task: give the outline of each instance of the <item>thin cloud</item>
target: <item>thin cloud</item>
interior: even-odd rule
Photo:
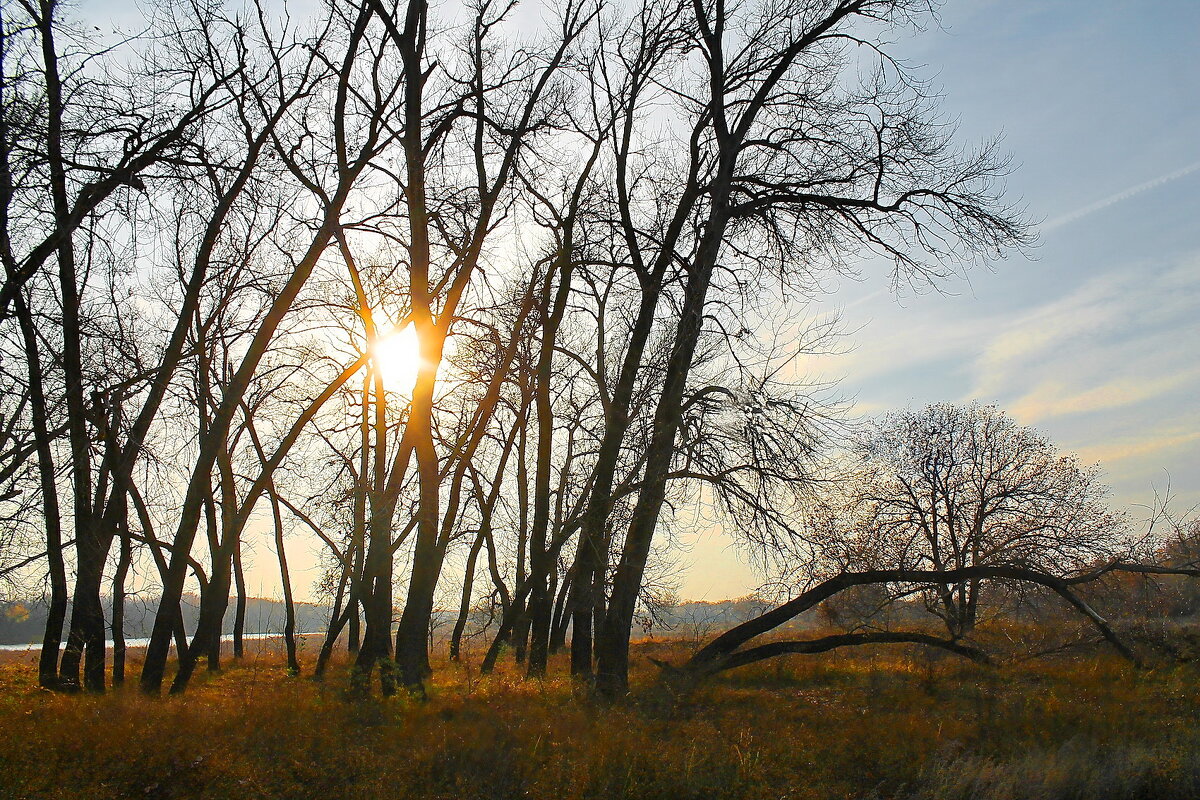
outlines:
[[[1010,408],[1016,418],[1027,424],[1032,424],[1051,417],[1116,409],[1138,404],[1176,390],[1193,382],[1200,376],[1200,372],[1193,370],[1156,379],[1146,379],[1141,376],[1126,376],[1086,388],[1075,389],[1060,381],[1046,381],[1013,403]]]
[[[1134,186],[1096,202],[1044,223],[1041,227],[1042,233],[1047,233],[1138,195],[1184,177],[1200,169],[1200,160],[1175,171]]]
[[[1074,293],[1039,306],[1016,317],[994,333],[976,362],[977,383],[970,394],[977,397],[1003,394],[1019,376],[1025,375],[1030,364],[1060,352],[1065,342],[1083,337],[1094,337],[1115,325],[1121,313],[1118,297],[1125,291],[1109,275],[1088,282]]]
[[[1118,274],[1097,275],[1070,293],[1025,312],[991,334],[974,363],[975,382],[968,396],[1001,400],[1013,407],[1021,404],[1029,419],[1121,406],[1162,394],[1195,377],[1190,352],[1195,335],[1200,332],[1200,293],[1194,285],[1198,259],[1193,256],[1166,270],[1160,265],[1138,265]]]
[[[1193,432],[1184,433],[1152,434],[1142,437],[1131,438],[1114,443],[1102,444],[1078,449],[1076,455],[1085,463],[1100,463],[1108,465],[1134,458],[1140,459],[1179,448],[1184,448],[1200,440],[1200,432]]]

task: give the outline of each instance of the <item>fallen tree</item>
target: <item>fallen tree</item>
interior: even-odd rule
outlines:
[[[1089,622],[1114,649],[1136,666],[1142,667],[1142,660],[1121,638],[1107,621],[1076,592],[1076,588],[1117,572],[1200,577],[1200,567],[1169,567],[1113,561],[1072,575],[1060,576],[1027,567],[1003,565],[966,567],[952,570],[884,569],[841,573],[818,583],[790,600],[726,631],[700,650],[681,667],[655,661],[664,670],[664,676],[676,683],[693,684],[718,673],[785,654],[813,654],[847,646],[889,643],[919,644],[942,649],[981,663],[991,663],[991,657],[983,650],[958,638],[940,638],[920,631],[889,631],[846,633],[805,640],[778,640],[747,647],[753,640],[776,629],[824,601],[852,587],[885,584],[905,584],[915,587],[953,584],[968,580],[1005,581],[1042,586],[1052,591]]]

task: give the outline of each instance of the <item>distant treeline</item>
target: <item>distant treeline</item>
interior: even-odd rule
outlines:
[[[1109,580],[1100,589],[1084,592],[1088,600],[1108,618],[1184,620],[1200,617],[1200,586],[1180,576],[1159,576],[1155,580],[1128,576]],[[772,605],[755,595],[717,601],[680,601],[642,610],[635,623],[634,637],[700,640],[765,613]],[[783,630],[803,630],[828,626],[851,630],[863,625],[888,629],[900,624],[924,626],[936,618],[919,598],[890,598],[880,587],[861,587],[822,604],[820,615],[794,619],[779,627]],[[39,644],[48,608],[41,599],[20,601],[0,601],[0,645]],[[1031,620],[1063,612],[1052,595],[1002,591],[989,610],[1009,618]],[[263,598],[246,599],[245,634],[283,633],[286,607],[282,601]],[[149,638],[159,598],[128,598],[125,604],[125,639]],[[297,634],[326,632],[330,621],[329,605],[297,602],[295,608]],[[495,631],[495,617],[479,609],[473,609],[465,632],[467,641]],[[434,609],[431,621],[431,641],[447,641],[457,613],[446,609]],[[182,605],[186,629],[193,632],[199,620],[199,597],[185,594]],[[231,605],[222,622],[222,635],[233,634],[235,607]],[[111,619],[111,598],[104,598],[106,612]]]
[[[23,644],[40,644],[46,621],[48,606],[40,601],[0,602],[0,645]],[[260,598],[247,598],[245,634],[282,633],[286,609],[282,601]],[[135,598],[126,599],[124,635],[128,639],[149,638],[158,604],[158,598]],[[297,633],[320,632],[328,625],[329,607],[321,604],[295,603]],[[181,604],[187,631],[194,631],[199,619],[199,597],[186,595]],[[235,608],[231,605],[223,620],[222,634],[233,634]],[[111,598],[104,599],[107,618],[111,619]]]
[[[663,638],[696,638],[744,621],[765,611],[769,606],[759,598],[749,596],[713,602],[687,601],[655,609],[654,613],[643,617],[636,632],[644,636]],[[40,600],[0,602],[0,645],[39,644],[46,620],[47,606]],[[286,610],[283,602],[265,598],[247,598],[245,634],[282,633]],[[128,598],[125,604],[125,635],[127,639],[149,638],[159,598]],[[326,604],[296,603],[297,633],[319,633],[327,629],[331,609]],[[435,609],[432,627],[434,640],[444,639],[454,621],[454,612]],[[194,631],[199,619],[199,597],[186,595],[182,604],[185,624],[189,632]],[[486,631],[492,628],[486,614],[475,612],[468,632]],[[222,633],[227,636],[233,633],[235,609],[231,605],[223,620]],[[105,598],[106,615],[111,619],[111,598]]]

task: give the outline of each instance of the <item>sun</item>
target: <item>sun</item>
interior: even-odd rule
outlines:
[[[420,363],[419,343],[414,327],[410,324],[381,335],[372,349],[376,368],[381,370],[384,384],[388,390],[408,394],[412,391]]]

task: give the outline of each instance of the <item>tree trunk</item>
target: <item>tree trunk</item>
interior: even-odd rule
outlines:
[[[477,559],[484,543],[484,534],[482,529],[477,535],[469,553],[465,570],[459,611],[452,634],[449,647],[449,660],[454,661],[460,661],[461,641],[469,618],[473,591],[473,585]]]
[[[348,610],[349,618],[349,628],[347,649],[350,654],[357,654],[360,649],[360,604],[356,598],[351,598]]]
[[[132,561],[132,548],[128,532],[122,530],[120,538],[120,547],[118,564],[113,579],[112,602],[112,621],[113,657],[112,678],[114,687],[123,685],[125,677],[126,646],[124,635],[124,614],[126,597],[125,590],[126,577]]]
[[[350,365],[316,397],[294,421],[272,456],[268,459],[237,510],[222,544],[210,585],[219,579],[223,581],[224,603],[227,607],[234,546],[246,526],[257,500],[266,489],[271,476],[298,439],[301,431],[319,410],[365,363],[365,357],[361,357]],[[190,547],[195,535],[203,505],[204,488],[198,473],[194,471],[185,500],[185,519],[181,520],[163,588],[163,598],[168,607],[180,603],[187,568],[191,565],[183,545]],[[174,625],[170,617],[163,617],[161,612],[156,614],[154,631],[168,638],[162,642],[152,633],[141,681],[142,691],[152,694],[158,693],[165,670],[167,654]],[[172,692],[181,692],[186,688],[195,660],[189,651],[172,686]],[[219,616],[214,623],[202,602],[200,627],[210,632],[214,627],[219,631],[222,621]],[[214,443],[215,431],[203,441],[202,449],[224,450],[224,443]],[[221,457],[219,452],[214,452],[208,468]],[[230,492],[230,506],[237,501]],[[181,540],[181,532],[187,532]]]
[[[567,601],[573,578],[573,572],[568,572],[564,577],[557,595],[551,627],[551,634],[549,642],[549,650],[552,655],[559,652],[566,646],[566,633],[570,623],[571,615],[571,610],[568,606]]]
[[[572,277],[572,226],[568,224],[558,256],[546,278],[543,295],[548,301],[550,288],[556,275],[558,279],[552,307],[542,309],[541,341],[533,389],[538,426],[532,526],[530,534],[530,558],[531,576],[534,580],[529,603],[531,634],[528,677],[542,677],[546,672],[554,595],[551,586],[552,563],[547,541],[550,522],[551,480],[554,432],[554,418],[551,397],[555,341],[569,299]]]
[[[349,617],[353,601],[345,597],[346,589],[349,579],[350,569],[344,565],[337,589],[327,630],[314,671],[314,678],[319,680],[323,677],[337,640]],[[343,599],[347,600],[343,606]]]
[[[371,390],[372,380],[371,369],[364,370],[361,407],[359,468],[353,497],[353,527],[351,533],[351,554],[352,566],[349,573],[350,591],[347,610],[349,615],[348,653],[358,654],[360,646],[360,588],[363,578],[368,524],[367,507],[371,450]],[[364,325],[375,336],[373,321],[364,315]]]
[[[424,694],[423,683],[430,673],[427,643],[428,632],[433,610],[433,598],[440,575],[443,554],[436,542],[421,542],[420,523],[409,586],[409,594],[396,632],[397,664],[402,682],[409,691],[421,698]]]
[[[47,108],[46,149],[55,224],[64,233],[57,247],[58,273],[62,319],[61,330],[63,338],[60,357],[67,408],[77,565],[75,598],[67,644],[60,666],[60,681],[65,688],[80,686],[79,665],[86,649],[88,662],[85,666],[84,684],[91,691],[104,691],[104,617],[100,602],[100,583],[110,541],[95,523],[92,502],[92,468],[82,365],[80,299],[70,221],[71,211],[67,194],[65,163],[62,150],[63,100],[54,35],[54,3],[42,0],[37,21],[43,59]]]
[[[247,604],[247,597],[242,558],[242,549],[240,536],[234,549],[234,578],[236,597],[235,614],[233,628],[233,655],[235,659],[241,659],[244,655],[244,633]]]
[[[280,571],[285,607],[285,618],[284,637],[289,674],[299,675],[301,670],[297,658],[295,608],[289,569],[286,556],[283,533],[283,525],[279,502],[275,492],[274,484],[270,483],[270,490],[275,537],[275,543]]]
[[[630,423],[631,406],[639,372],[653,328],[658,304],[663,292],[663,281],[674,256],[671,250],[688,221],[699,194],[696,162],[694,158],[683,190],[657,256],[649,269],[641,262],[638,234],[630,216],[627,169],[634,124],[632,115],[624,121],[616,173],[618,201],[624,237],[645,279],[641,281],[641,297],[613,395],[605,413],[604,432],[598,449],[593,482],[585,512],[574,562],[576,573],[569,602],[572,609],[571,674],[588,682],[592,677],[593,643],[593,617],[604,604],[603,590],[608,554],[604,542],[620,455]]]
[[[352,689],[356,694],[365,695],[369,690],[371,676],[376,663],[380,662],[381,689],[385,697],[394,694],[395,678],[391,662],[392,585],[391,520],[394,510],[389,504],[386,508],[373,508],[370,526],[370,542],[364,565],[362,605],[365,627],[363,639],[355,661],[352,677]]]
[[[518,615],[513,630],[513,641],[514,659],[518,665],[525,664],[528,653],[529,636],[531,624],[531,616],[527,602]]]
[[[136,485],[130,481],[128,487],[128,494],[132,498],[143,534],[161,578],[167,573],[167,562],[162,552],[162,548],[156,537],[154,527],[147,508]],[[181,658],[187,651],[186,629],[180,608],[177,603],[172,611],[166,613],[171,613],[175,620],[173,633],[176,649],[177,659]]]
[[[709,287],[724,233],[726,216],[725,193],[715,188],[713,202],[699,248],[691,267],[662,389],[653,418],[651,439],[646,456],[646,469],[613,583],[604,623],[598,637],[597,660],[597,689],[610,699],[624,694],[628,685],[628,655],[633,616],[654,534],[665,498],[667,480],[675,450],[675,443],[682,418],[682,404],[701,328]],[[732,171],[732,162],[726,160],[720,175],[726,176]],[[729,186],[726,178],[717,182],[717,186]]]
[[[751,651],[739,650],[742,646],[757,637],[777,628],[829,598],[853,586],[892,583],[926,584],[933,585],[960,580],[996,580],[1023,581],[1046,587],[1057,594],[1088,620],[1120,654],[1136,664],[1140,663],[1136,656],[1121,640],[1103,618],[1074,593],[1071,587],[1105,574],[1106,570],[1069,581],[1040,571],[1010,566],[975,566],[948,570],[896,569],[843,573],[820,583],[779,605],[726,631],[695,653],[681,671],[699,676],[716,673],[730,664],[751,663]],[[832,642],[852,643],[853,637],[872,636],[881,637],[887,634],[851,634],[841,637],[827,637]],[[783,652],[818,652],[818,650],[787,649],[794,643],[777,643],[784,646]],[[961,651],[974,650],[950,641]],[[758,653],[770,653],[765,644]],[[897,633],[898,637],[911,637],[913,634]],[[813,643],[801,643],[800,647],[812,647]]]
[[[44,391],[40,354],[33,319],[23,293],[18,292],[14,299],[14,307],[23,340],[29,377],[31,417],[38,457],[39,486],[41,494],[51,595],[39,659],[39,685],[48,689],[58,688],[58,664],[67,607],[67,582],[63,552],[60,511],[48,412]],[[3,250],[8,261],[7,223],[5,221]],[[3,213],[7,216],[7,200],[3,204]]]
[[[171,694],[179,694],[185,690],[199,660],[204,655],[208,655],[208,670],[213,671],[219,670],[222,623],[227,610],[232,579],[232,547],[222,546],[216,551],[206,591],[202,591],[200,614],[192,641],[186,652],[179,657],[179,670],[170,688]]]
[[[284,317],[289,311],[334,233],[335,219],[346,199],[356,171],[344,177],[325,211],[325,217],[310,246],[285,284],[274,297],[233,378],[225,388],[225,394],[210,427],[210,435],[200,442],[200,450],[186,492],[174,541],[175,545],[162,591],[166,605],[178,604],[182,596],[188,565],[187,561],[199,524],[206,487],[210,484],[212,468],[224,443],[231,424],[256,370]],[[140,681],[143,692],[156,693],[161,689],[174,623],[171,617],[156,616]],[[309,415],[305,413],[297,422],[304,422]],[[280,450],[286,452],[288,445]]]
[[[111,538],[98,536],[86,536],[82,544],[77,538],[77,572],[70,628],[60,667],[60,682],[67,689],[80,687],[80,663],[84,662],[83,687],[90,691],[101,692],[105,689],[105,620],[100,594],[103,567]]]
[[[180,669],[172,688],[173,692],[180,691],[190,677],[192,666],[184,667],[185,662],[194,662],[207,654],[207,667],[210,672],[218,671],[220,666],[219,625],[214,627],[210,620],[214,613],[212,607],[216,599],[221,572],[220,565],[221,554],[220,531],[216,513],[216,503],[211,493],[205,504],[206,528],[210,554],[211,572],[209,584],[201,593],[201,611],[192,644],[186,657],[180,659]],[[230,498],[226,498],[226,502],[222,504],[223,516],[227,517]]]
[[[630,412],[636,380],[652,329],[668,259],[659,259],[652,276],[642,287],[642,296],[613,396],[606,410],[604,430],[597,456],[592,487],[586,508],[574,561],[576,574],[569,602],[572,611],[571,674],[586,681],[591,679],[593,654],[593,617],[596,606],[603,603],[602,592],[597,594],[596,586],[603,586],[608,554],[603,545],[621,451],[630,422]]]

